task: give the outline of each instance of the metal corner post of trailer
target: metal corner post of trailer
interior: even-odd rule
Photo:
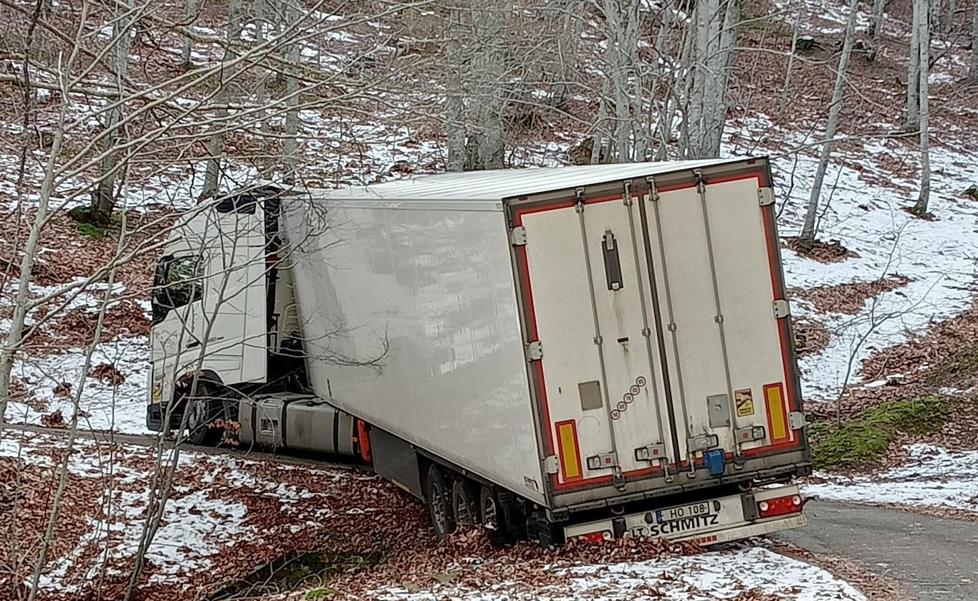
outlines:
[[[303,388],[241,401],[253,442],[369,457],[375,471],[426,502],[439,535],[448,535],[458,522],[483,523],[503,541],[526,536],[550,545],[567,537],[610,538],[632,534],[717,542],[802,525],[800,496],[791,479],[810,470],[767,159],[757,158],[475,172],[432,176],[343,190],[311,191],[282,200],[281,232],[292,260],[276,268],[288,287],[291,324],[305,360]],[[328,223],[318,230],[309,224],[324,214]],[[382,357],[375,365],[358,362],[363,357]],[[283,305],[268,294],[268,310]]]

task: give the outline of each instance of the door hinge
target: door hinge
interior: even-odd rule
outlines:
[[[525,227],[521,226],[518,226],[513,228],[510,232],[510,238],[512,246],[522,246],[526,245],[527,241],[527,237]]]
[[[774,193],[773,188],[769,187],[760,187],[758,191],[759,206],[763,207],[773,205],[775,201]]]
[[[774,301],[773,302],[773,309],[774,315],[776,319],[781,319],[790,316],[790,306],[788,301],[783,299],[779,299]]]
[[[650,176],[646,178],[646,181],[649,186],[649,202],[656,202],[660,200],[660,196],[658,192],[654,177]]]
[[[541,341],[532,341],[527,344],[526,349],[527,356],[530,361],[534,361],[541,360],[543,356],[542,343]]]
[[[557,457],[554,455],[549,455],[544,458],[543,463],[544,470],[546,474],[550,475],[554,475],[559,473],[559,465]]]
[[[633,201],[632,200],[631,186],[630,182],[626,181],[623,185],[623,204],[626,206],[631,206]]]
[[[789,428],[792,430],[800,430],[804,428],[807,424],[805,416],[802,412],[790,412],[788,416]]]

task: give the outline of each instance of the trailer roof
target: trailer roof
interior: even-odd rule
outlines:
[[[492,170],[460,172],[424,176],[367,186],[325,191],[328,197],[335,200],[448,201],[500,201],[504,199],[641,177],[661,175],[722,164],[756,160],[752,158],[734,158],[685,161],[632,163],[602,165]]]

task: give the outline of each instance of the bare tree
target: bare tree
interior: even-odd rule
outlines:
[[[798,49],[798,41],[801,16],[804,6],[799,4],[792,19],[793,23],[791,44],[782,91],[779,103],[778,118],[780,120],[784,118],[785,111],[788,103],[791,79],[796,56]]]
[[[120,102],[114,105],[108,114],[106,129],[108,133],[103,142],[104,157],[102,161],[101,170],[104,175],[93,193],[89,214],[91,221],[98,224],[106,224],[110,222],[115,202],[116,165],[119,157],[115,147],[121,134],[119,124],[123,115],[124,104]],[[120,97],[124,95],[125,80],[127,76],[129,57],[133,28],[137,15],[131,0],[119,0],[115,5],[111,39],[112,53],[111,72],[114,76]]]
[[[920,32],[920,55],[919,59],[920,69],[919,81],[920,109],[920,140],[921,162],[921,185],[919,197],[912,209],[913,213],[918,216],[927,215],[930,195],[931,183],[929,148],[929,75],[930,53],[930,27],[928,21],[930,0],[914,0],[915,22],[919,22]]]
[[[298,166],[298,143],[299,115],[298,111],[300,87],[296,74],[288,74],[286,82],[286,103],[287,109],[285,127],[285,137],[283,141],[285,179],[286,183],[294,183],[296,171]],[[288,49],[288,59],[291,64],[298,65],[300,60],[301,52],[301,42],[294,42]],[[289,3],[286,9],[286,26],[293,26],[300,17],[300,12],[294,4]]]
[[[186,36],[183,43],[181,67],[185,70],[189,70],[193,65],[192,57],[193,47],[193,38],[190,36]],[[185,10],[188,26],[192,24],[196,19],[198,15],[200,0],[186,0]]]
[[[881,39],[885,18],[885,9],[889,0],[874,0],[873,9],[872,44],[866,59],[871,61],[875,60],[880,50],[881,44]]]
[[[692,78],[686,112],[688,124],[688,158],[718,157],[727,107],[727,89],[729,82],[729,73],[734,64],[734,56],[739,24],[739,0],[727,0],[721,5],[720,0],[707,0],[696,3],[695,14],[692,24],[695,39],[690,56],[689,71]]]
[[[919,96],[920,84],[920,34],[921,28],[919,20],[919,11],[913,10],[912,26],[907,85],[905,131],[914,132],[918,131],[920,124],[920,100]]]
[[[228,11],[229,20],[226,32],[227,42],[223,63],[227,66],[228,71],[222,70],[218,81],[217,102],[222,105],[230,99],[231,83],[235,76],[230,70],[234,68],[230,64],[229,60],[233,55],[232,44],[239,40],[241,32],[241,0],[230,0]],[[225,133],[222,127],[217,126],[216,131],[212,133],[208,142],[208,156],[202,193],[203,198],[214,196],[218,191],[224,153]],[[221,106],[216,110],[218,122],[222,122],[228,118],[227,107]]]
[[[978,2],[974,2],[972,19],[971,54],[971,61],[969,71],[969,77],[972,82],[978,83]]]
[[[475,48],[471,58],[471,68],[476,79],[473,118],[473,128],[466,143],[466,169],[495,169],[504,167],[505,145],[503,123],[503,111],[505,104],[504,78],[506,70],[505,59],[505,43],[506,21],[511,9],[510,0],[471,7],[472,33]]]
[[[448,38],[446,62],[445,125],[447,136],[447,152],[446,167],[448,171],[461,171],[465,168],[466,118],[463,77],[464,70],[463,47],[462,41],[466,35],[463,20],[463,10],[453,2],[449,9],[447,34]]]
[[[843,104],[847,68],[849,63],[854,42],[854,36],[858,7],[858,0],[851,0],[847,20],[844,42],[838,65],[824,140],[822,144],[820,159],[813,183],[810,197],[802,230],[798,240],[802,248],[808,250],[814,245],[816,231],[815,227],[822,187],[833,147]]]

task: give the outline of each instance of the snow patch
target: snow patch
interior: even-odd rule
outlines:
[[[976,271],[972,249],[978,246],[978,205],[962,197],[961,192],[974,183],[974,172],[961,166],[978,164],[978,151],[944,145],[934,147],[930,153],[933,173],[930,209],[938,217],[934,222],[915,218],[904,210],[915,202],[919,183],[894,174],[880,163],[918,165],[919,156],[891,140],[865,140],[862,151],[848,155],[838,150],[829,166],[822,191],[818,239],[840,241],[859,256],[826,265],[783,248],[783,266],[788,287],[808,288],[869,281],[897,273],[910,278],[909,284],[867,300],[859,314],[818,313],[806,303],[792,303],[793,315],[814,318],[825,325],[832,337],[824,351],[799,359],[805,397],[827,400],[837,396],[846,382],[858,384],[860,362],[874,352],[906,341],[909,332],[920,332],[933,323],[957,316],[972,303]],[[725,155],[770,153],[780,214],[778,224],[781,236],[794,236],[800,232],[819,158],[808,150],[813,140],[788,131],[768,148],[763,141],[776,126],[764,114],[729,128],[731,142],[725,143]],[[807,149],[785,154],[784,148]]]
[[[820,473],[814,475],[825,482],[803,484],[803,490],[806,495],[822,499],[863,503],[870,502],[922,507],[947,508],[978,513],[978,451],[954,452],[929,444],[914,444],[907,447],[911,459],[907,464],[875,475],[850,477]]]
[[[148,338],[142,336],[122,338],[97,345],[92,355],[91,368],[103,363],[112,364],[126,379],[117,386],[89,377],[85,381],[78,407],[87,415],[79,420],[81,429],[102,430],[114,430],[121,433],[142,434],[148,433],[145,424],[147,388],[150,367]],[[77,348],[60,353],[36,357],[25,351],[18,357],[13,374],[26,384],[35,399],[29,402],[12,402],[8,405],[6,419],[15,423],[40,424],[43,416],[60,410],[66,422],[70,420],[73,410],[73,395],[80,383],[87,349]],[[67,397],[56,396],[53,389],[63,382],[71,384],[72,394]]]
[[[591,565],[555,570],[556,574],[568,578],[559,585],[546,586],[541,590],[522,590],[519,584],[511,582],[493,585],[490,590],[474,590],[449,584],[415,592],[394,588],[373,592],[376,598],[391,601],[433,601],[449,598],[464,601],[481,601],[546,599],[553,601],[580,599],[620,600],[644,598],[655,590],[655,598],[674,601],[735,599],[748,590],[756,590],[766,595],[788,595],[797,601],[818,601],[829,599],[844,601],[865,601],[865,596],[850,585],[818,567],[760,548],[714,553],[606,565]]]

